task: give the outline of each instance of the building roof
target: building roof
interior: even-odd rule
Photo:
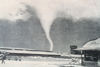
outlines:
[[[74,49],[77,50],[96,50],[100,51],[100,38],[97,39],[92,41],[87,42],[82,48]]]

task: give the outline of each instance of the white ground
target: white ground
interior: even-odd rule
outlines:
[[[55,65],[49,65],[49,63],[47,62],[40,62],[38,61],[39,62],[34,61],[36,62],[32,61],[34,62],[30,61],[32,62],[28,61],[6,61],[6,63],[4,64],[0,64],[0,67],[58,67]]]
[[[72,62],[72,59],[56,59],[58,58],[54,59],[50,60],[52,59],[47,60],[49,59],[45,60],[41,59],[43,60],[37,60],[31,61],[33,60],[29,61],[26,60],[18,61],[7,60],[6,59],[5,64],[1,64],[1,60],[0,63],[0,67],[63,67],[61,66],[65,65],[65,67],[69,67],[69,65],[74,64],[72,63],[76,63],[78,62]],[[79,66],[74,66],[77,67]],[[79,64],[80,63],[78,63],[78,64]],[[66,65],[67,65],[67,66],[66,66]]]

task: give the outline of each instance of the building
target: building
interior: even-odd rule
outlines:
[[[81,54],[81,52],[73,49],[77,49],[77,46],[75,45],[70,45],[70,53],[73,54]]]
[[[100,38],[97,39],[92,41],[87,42],[82,48],[78,48],[74,50],[82,51],[81,52],[81,56],[82,54],[81,58],[82,60],[82,64],[87,61],[94,62],[96,63],[100,61]]]

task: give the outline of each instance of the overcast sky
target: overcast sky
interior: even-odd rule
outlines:
[[[58,13],[62,13],[66,14],[66,16],[70,15],[74,17],[74,18],[87,17],[99,17],[100,15],[100,0],[0,0],[0,18],[6,18],[11,20],[15,20],[21,18],[25,19],[29,17],[25,17],[25,16],[29,16],[30,15],[26,12],[23,13],[25,14],[21,14],[21,10],[23,10],[24,12],[25,8],[24,4],[27,4],[33,7],[37,10],[38,15],[40,18],[42,22],[43,27],[49,28],[49,27],[52,23],[53,19],[57,16],[55,15],[58,15]]]
[[[74,18],[87,17],[99,17],[100,15],[100,0],[0,0],[0,17],[1,19],[4,18],[12,20],[15,20],[21,18],[25,19],[29,17],[25,17],[25,16],[29,16],[30,15],[26,12],[23,13],[25,14],[21,14],[21,10],[23,10],[24,12],[25,8],[24,4],[27,4],[33,7],[37,10],[38,15],[40,18],[42,22],[43,26],[48,28],[49,26],[50,25],[51,25],[53,20],[56,16],[57,15],[59,14],[57,13],[63,13],[67,15],[65,16],[70,15],[74,17]]]

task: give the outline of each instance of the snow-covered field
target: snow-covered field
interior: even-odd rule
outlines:
[[[74,65],[79,65],[80,64],[80,60],[78,59],[74,60],[76,59],[69,59],[59,58],[55,58],[47,57],[49,58],[41,57],[33,57],[35,58],[31,57],[26,58],[28,57],[24,58],[26,59],[22,58],[21,59],[23,60],[20,61],[16,60],[18,61],[12,60],[5,60],[5,64],[0,63],[0,67],[68,67],[73,66],[74,67],[79,67]],[[0,61],[1,63],[1,59]],[[31,60],[30,61],[30,59],[31,59]]]
[[[68,64],[67,62],[69,62],[69,61],[67,61],[65,62],[65,61],[63,61],[61,62],[61,61],[60,62],[59,61],[5,61],[5,64],[2,64],[0,63],[0,67],[64,67],[65,66],[65,67],[69,67],[72,66],[72,65]],[[73,65],[74,67],[77,67],[76,65]],[[0,61],[1,62],[1,61]]]
[[[0,61],[0,67],[91,67],[91,66],[81,66],[81,60],[78,58],[59,58],[45,57],[21,57],[21,61],[18,60],[14,60],[15,58],[9,60],[5,60],[5,64],[2,64],[1,61],[2,63],[1,59]],[[93,65],[92,67],[95,67]],[[96,67],[97,67],[97,66],[96,65]]]
[[[0,64],[0,67],[58,67],[55,65],[49,65],[49,63],[48,62],[44,62],[34,61],[36,62],[32,61],[6,61],[5,64]]]

